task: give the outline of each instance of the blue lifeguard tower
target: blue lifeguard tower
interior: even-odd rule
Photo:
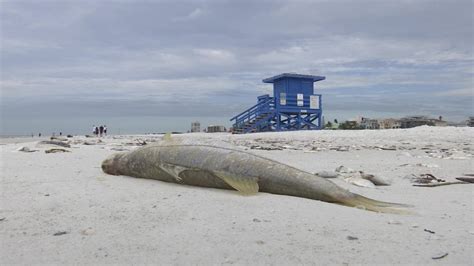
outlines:
[[[233,128],[233,133],[239,134],[244,133],[271,131],[310,130],[322,129],[322,100],[320,94],[314,94],[314,82],[320,81],[326,78],[322,76],[305,75],[289,73],[283,73],[263,80],[264,83],[273,83],[273,97],[267,94],[258,97],[257,104],[230,119],[234,121]]]

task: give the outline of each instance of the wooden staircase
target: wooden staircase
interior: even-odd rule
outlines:
[[[258,103],[255,105],[236,116],[231,119],[231,121],[235,120],[233,127],[233,134],[239,134],[250,133],[254,132],[269,131],[271,127],[271,121],[275,114],[274,102],[274,98],[267,95],[263,95],[258,98]]]
[[[257,128],[254,128],[254,125],[259,123],[265,120],[268,120],[268,117],[271,112],[266,112],[254,117],[256,118],[252,120],[244,123],[241,127],[235,128],[234,129],[233,134],[252,133],[262,131]]]

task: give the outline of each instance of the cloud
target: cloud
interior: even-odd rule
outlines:
[[[258,95],[271,92],[271,85],[261,83],[262,79],[284,72],[294,72],[327,76],[327,80],[316,83],[317,90],[326,95],[327,112],[343,112],[338,106],[354,107],[352,112],[364,113],[382,109],[384,102],[393,114],[404,113],[408,106],[419,105],[419,99],[432,99],[422,104],[427,113],[447,112],[456,120],[471,114],[472,106],[464,97],[472,97],[473,51],[472,1],[434,1],[357,1],[325,1],[223,2],[208,1],[190,2],[157,2],[101,1],[37,2],[33,1],[3,2],[0,10],[1,22],[1,104],[11,111],[10,105],[21,103],[40,105],[49,108],[46,103],[62,103],[121,102],[127,100],[145,113],[154,113],[144,109],[143,101],[151,101],[183,115],[190,114],[229,113],[228,108],[236,112],[252,105]],[[443,105],[444,97],[457,104]]]
[[[188,21],[196,19],[200,17],[204,14],[204,11],[200,8],[195,8],[195,9],[190,12],[190,13],[185,16],[181,17],[178,17],[173,20],[177,21]]]
[[[474,88],[469,88],[457,89],[441,92],[436,93],[437,96],[442,96],[461,97],[470,97],[472,104],[472,106],[470,107],[474,108]]]

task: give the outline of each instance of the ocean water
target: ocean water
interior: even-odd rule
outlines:
[[[3,136],[25,136],[38,135],[39,132],[44,136],[48,136],[54,133],[57,135],[60,131],[64,135],[70,134],[74,135],[85,134],[92,134],[93,125],[99,126],[106,125],[108,129],[108,134],[140,134],[170,132],[186,132],[190,130],[192,122],[197,121],[201,122],[201,131],[209,125],[222,125],[228,128],[232,125],[228,117],[192,117],[194,116],[180,117],[146,116],[119,116],[109,117],[98,114],[97,116],[83,117],[85,116],[77,117],[72,116],[66,117],[36,117],[32,118],[24,117],[11,118],[7,117],[2,117],[0,135]]]

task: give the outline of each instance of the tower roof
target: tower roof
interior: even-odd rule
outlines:
[[[273,83],[278,80],[284,78],[293,78],[310,79],[314,82],[320,81],[325,79],[325,77],[323,76],[306,75],[302,74],[290,73],[283,73],[269,78],[263,79],[263,82],[266,83]]]

